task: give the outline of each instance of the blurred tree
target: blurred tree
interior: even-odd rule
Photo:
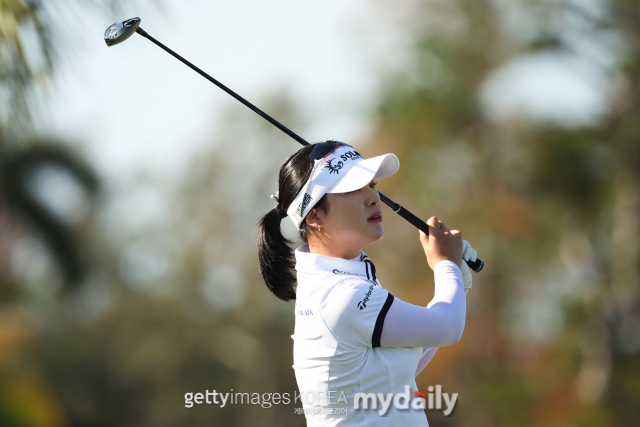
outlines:
[[[416,41],[410,65],[385,79],[376,132],[370,141],[372,150],[383,151],[392,147],[404,163],[389,195],[414,201],[407,207],[437,215],[449,225],[462,230],[488,264],[484,271],[474,277],[474,289],[469,295],[467,329],[460,346],[440,350],[418,385],[443,383],[461,395],[454,422],[430,413],[430,425],[540,425],[629,426],[637,424],[640,395],[636,371],[640,365],[640,335],[634,331],[640,317],[640,183],[638,179],[640,148],[637,142],[640,27],[636,19],[637,2],[510,1],[413,1],[411,12],[400,16]],[[604,116],[581,125],[568,124],[562,116],[543,122],[512,110],[508,116],[493,118],[481,96],[499,98],[500,93],[487,93],[486,82],[513,61],[544,54],[581,58],[583,71],[595,67],[605,74],[610,94]],[[387,227],[387,246],[373,249],[385,255],[380,270],[397,269],[399,263],[421,262],[418,248],[402,249],[401,241],[414,239],[413,230]],[[394,294],[405,294],[415,303],[428,301],[423,290],[426,268],[402,269],[402,285]],[[512,87],[505,78],[497,86]]]
[[[639,297],[640,187],[638,180],[639,32],[634,2],[618,0],[609,3],[531,0],[414,0],[381,7],[415,42],[405,61],[386,61],[395,68],[385,76],[376,112],[376,131],[361,151],[367,156],[393,150],[402,160],[401,173],[380,183],[382,190],[424,217],[434,214],[462,232],[488,263],[471,290],[466,334],[458,345],[440,349],[430,367],[417,380],[422,389],[437,383],[461,395],[453,418],[444,418],[440,412],[428,412],[430,425],[517,426],[632,426],[638,420],[640,329]],[[282,144],[283,135],[238,105],[223,121],[229,127],[214,138],[241,142],[199,153],[186,181],[169,184],[142,177],[130,197],[161,218],[156,222],[130,217],[113,225],[106,215],[91,217],[71,230],[37,192],[42,207],[28,203],[30,172],[54,163],[92,192],[96,184],[90,172],[66,152],[27,143],[30,129],[29,101],[56,63],[49,38],[55,30],[40,1],[24,2],[0,1],[0,70],[1,106],[0,172],[4,194],[0,207],[0,259],[3,267],[16,262],[29,223],[48,233],[68,272],[81,271],[77,264],[90,258],[88,278],[62,301],[43,290],[57,280],[47,276],[43,287],[5,275],[1,278],[3,303],[0,307],[0,425],[23,426],[101,425],[304,425],[304,417],[292,413],[299,403],[265,408],[255,405],[184,407],[184,393],[208,390],[269,393],[297,391],[292,364],[293,307],[270,296],[258,273],[254,242],[259,215],[271,209],[278,165],[298,146]],[[579,58],[603,71],[609,96],[602,116],[576,125],[561,114],[543,120],[515,111],[494,115],[491,102],[504,103],[487,82],[510,88],[500,72],[519,60],[548,54],[547,58]],[[387,218],[385,242],[367,249],[378,267],[380,278],[396,296],[419,305],[430,300],[424,277],[431,277],[414,229],[398,218]],[[265,103],[274,116],[298,130],[295,104],[284,95]],[[32,216],[11,216],[19,205]],[[30,30],[37,43],[22,39]],[[40,60],[29,59],[30,52],[41,52]],[[113,2],[77,4],[104,7]]]
[[[69,32],[69,27],[51,14],[51,7],[40,0],[9,0],[0,2],[0,171],[2,181],[0,196],[0,206],[7,221],[6,228],[20,229],[19,223],[23,222],[43,239],[54,258],[59,264],[65,278],[64,282],[73,288],[82,280],[84,268],[80,259],[76,240],[68,222],[56,216],[37,193],[33,177],[47,169],[55,168],[72,178],[86,190],[89,197],[96,195],[98,179],[83,161],[61,142],[39,138],[34,130],[33,111],[39,109],[39,98],[55,68],[56,60],[66,53],[55,47],[63,35]],[[122,2],[118,0],[110,0],[105,2],[85,1],[77,2],[86,7],[85,13],[91,10],[117,9]]]
[[[94,173],[75,153],[60,142],[36,136],[33,111],[39,108],[39,99],[61,53],[54,42],[67,29],[50,14],[51,5],[39,0],[2,0],[0,4],[0,425],[23,426],[66,426],[68,418],[51,386],[43,379],[33,356],[40,337],[34,319],[21,306],[38,307],[36,317],[43,312],[41,304],[52,305],[57,283],[63,283],[72,291],[86,278],[86,257],[82,253],[80,236],[87,221],[78,216],[82,203],[69,196],[73,191],[89,201],[97,192],[98,180]],[[27,253],[26,247],[37,247],[36,239],[43,242],[62,273],[60,279],[50,276],[46,278],[46,288],[40,290],[30,277],[33,263],[21,271],[22,277],[16,277],[16,266]],[[112,0],[104,2],[82,1],[76,2],[93,10],[117,7],[121,2]],[[64,16],[69,10],[57,5],[55,10]],[[56,183],[67,190],[65,199],[59,188],[52,188]],[[41,298],[33,294],[40,291],[47,297]]]
[[[84,277],[85,269],[80,257],[71,228],[57,215],[39,199],[34,187],[34,175],[46,168],[56,168],[68,173],[91,195],[95,194],[98,184],[97,179],[93,172],[74,155],[60,146],[45,143],[40,143],[8,157],[0,165],[0,191],[2,195],[5,208],[10,209],[34,227],[46,243],[53,256],[61,266],[67,283],[72,287],[77,286]]]
[[[0,106],[1,128],[3,135],[7,130],[8,125],[24,130],[29,128],[31,116],[28,106],[29,93],[33,91],[35,85],[46,78],[52,67],[52,46],[50,36],[50,25],[43,21],[40,12],[42,4],[38,1],[27,3],[21,0],[8,0],[0,3],[0,15],[2,19],[0,23],[0,50],[2,58],[0,65],[0,91],[3,95]],[[4,140],[2,146],[7,145]]]

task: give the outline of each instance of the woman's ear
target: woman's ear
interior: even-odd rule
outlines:
[[[323,226],[325,219],[325,213],[322,209],[312,208],[309,213],[305,217],[307,224],[313,228],[317,228],[319,226]]]

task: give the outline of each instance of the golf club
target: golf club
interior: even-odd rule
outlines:
[[[148,39],[161,48],[182,62],[239,101],[292,138],[301,144],[305,146],[310,144],[302,138],[242,97],[217,80],[212,77],[155,39],[140,27],[141,19],[137,17],[113,24],[106,29],[104,36],[105,41],[108,46],[113,46],[123,42],[131,36],[134,32]],[[428,235],[429,233],[427,224],[400,205],[379,192],[380,199],[394,211],[417,228],[421,230]],[[469,267],[476,272],[480,272],[485,264],[478,258],[476,261],[466,261]]]

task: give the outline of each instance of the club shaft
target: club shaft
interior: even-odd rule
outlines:
[[[141,28],[137,28],[136,32],[146,38],[179,60],[205,78],[223,90],[269,122],[298,142],[305,146],[310,144],[307,141],[286,127],[238,94],[188,61],[154,38]],[[429,233],[428,225],[409,211],[383,194],[379,193],[382,202],[383,202],[398,214],[410,223],[428,235]],[[470,268],[477,272],[483,268],[484,264],[479,258],[475,261],[466,261]]]
[[[140,28],[135,32],[147,38],[155,44],[176,58],[214,84],[245,105],[259,115],[298,142],[303,145],[309,145],[309,143],[286,127],[264,112],[235,92],[188,61],[167,47]]]

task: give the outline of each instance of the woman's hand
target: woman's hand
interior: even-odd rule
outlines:
[[[437,219],[437,217],[431,217],[427,222],[429,229],[429,236],[420,231],[420,240],[423,246],[429,266],[433,270],[438,262],[444,260],[448,260],[452,261],[461,267],[462,259],[463,241],[461,233],[459,230],[450,231],[443,222]]]

